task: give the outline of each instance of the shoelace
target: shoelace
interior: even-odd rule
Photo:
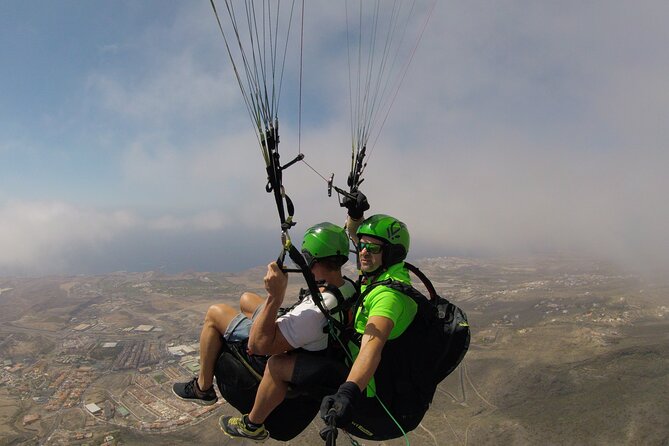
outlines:
[[[255,432],[247,426],[242,417],[236,418],[238,417],[233,417],[228,422],[230,426],[235,428],[239,432]]]
[[[198,388],[196,387],[197,383],[197,378],[195,378],[189,382],[185,385],[185,390],[187,393],[195,395],[196,397],[200,394],[205,394],[205,392],[198,391]]]

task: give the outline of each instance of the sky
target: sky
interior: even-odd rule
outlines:
[[[369,158],[362,189],[372,206],[371,212],[394,215],[408,225],[412,238],[411,259],[432,256],[513,256],[542,253],[570,253],[593,256],[638,269],[669,269],[669,174],[669,27],[669,3],[662,1],[445,1],[437,1],[420,43]],[[278,217],[272,196],[265,192],[265,166],[209,1],[1,1],[0,7],[0,275],[97,274],[115,271],[235,271],[264,264],[276,257],[280,249]],[[335,183],[344,186],[350,163],[351,129],[348,98],[344,2],[309,0],[305,9],[301,122],[298,126],[298,65],[289,59],[280,112],[282,161],[302,152],[313,170],[301,162],[284,172],[284,184],[297,209],[291,235],[298,244],[303,230],[320,221],[344,222],[345,214],[320,177],[335,173]],[[427,17],[431,2],[419,2],[417,18]]]

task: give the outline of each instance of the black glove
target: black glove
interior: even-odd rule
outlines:
[[[353,411],[356,405],[362,397],[362,393],[356,384],[349,380],[340,386],[336,394],[327,396],[323,398],[320,409],[320,417],[328,424],[330,416],[334,416],[336,426],[340,428],[345,428],[351,423],[353,415]]]
[[[351,197],[345,195],[342,200],[340,206],[348,208],[348,214],[351,218],[356,219],[360,219],[363,215],[364,211],[368,210],[370,206],[365,195],[359,191],[354,192],[350,193]]]

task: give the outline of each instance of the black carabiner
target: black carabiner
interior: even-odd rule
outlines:
[[[320,437],[325,441],[325,446],[336,446],[336,440],[338,435],[338,431],[335,420],[336,412],[332,407],[326,416],[327,421],[327,425],[319,432]]]

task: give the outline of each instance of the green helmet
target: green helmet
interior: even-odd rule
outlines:
[[[317,259],[332,258],[340,260],[340,266],[348,261],[349,247],[349,240],[344,228],[338,226],[328,222],[323,222],[310,227],[305,233],[302,244],[302,252],[310,268]]]
[[[378,214],[370,217],[363,221],[357,231],[357,235],[359,238],[366,235],[379,239],[385,242],[383,250],[383,265],[387,267],[396,263],[403,261],[407,256],[410,244],[410,236],[407,228],[405,224],[393,217],[382,214]]]

